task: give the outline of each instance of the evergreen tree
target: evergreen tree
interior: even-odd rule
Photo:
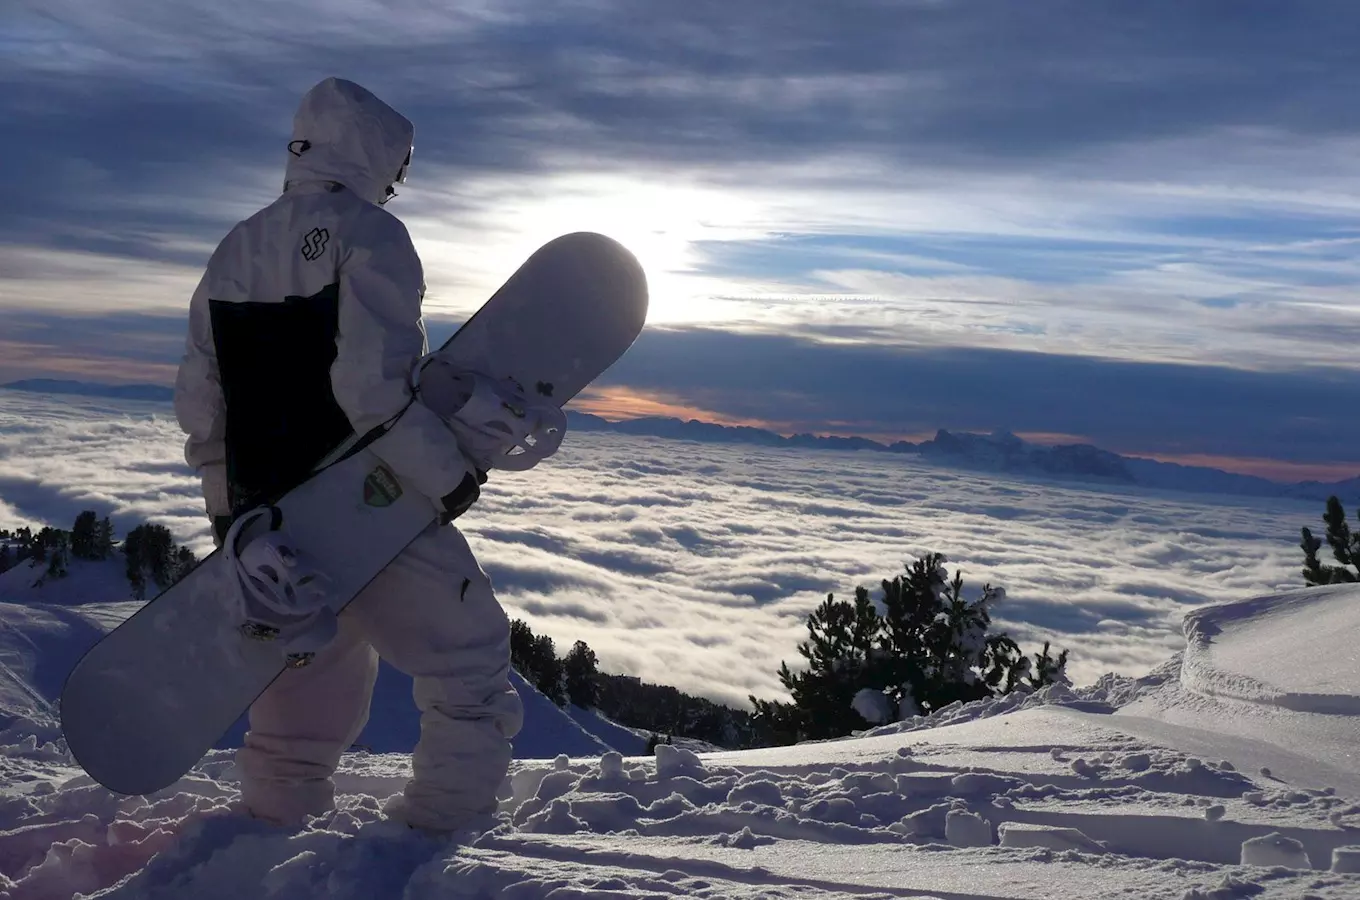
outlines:
[[[98,558],[96,548],[96,534],[98,523],[96,513],[90,509],[82,512],[76,517],[70,535],[70,553],[74,558],[90,560]]]
[[[750,698],[755,710],[749,725],[757,740],[778,743],[842,736],[870,724],[859,711],[879,720],[886,705],[892,720],[935,711],[954,702],[967,702],[1065,679],[1066,651],[1053,660],[1048,645],[1036,658],[1040,671],[1031,675],[1031,663],[1009,635],[991,632],[991,607],[1004,598],[1004,590],[985,584],[976,600],[965,597],[961,572],[949,580],[943,554],[931,553],[906,566],[904,573],[882,583],[882,615],[861,586],[853,604],[829,596],[808,618],[809,640],[797,646],[809,668],[795,673],[783,662],[778,675],[792,698],[792,704]]]
[[[540,635],[534,638],[530,662],[532,674],[531,679],[536,688],[559,707],[565,707],[568,701],[562,661],[556,655],[553,639],[547,635]]]
[[[126,573],[137,600],[145,600],[146,590],[153,582],[159,589],[166,589],[181,577],[197,562],[191,550],[176,545],[169,530],[164,526],[156,524],[142,524],[130,531],[122,546],[126,561]]]
[[[515,618],[510,623],[511,666],[527,680],[532,681],[532,659],[535,636],[527,624],[523,620]]]
[[[881,621],[866,588],[856,588],[854,602],[837,601],[832,593],[810,614],[807,623],[808,639],[797,646],[798,653],[808,662],[807,670],[795,672],[782,662],[778,677],[793,699],[792,707],[753,699],[762,732],[776,734],[797,734],[801,740],[840,736],[869,725],[851,705],[860,688],[874,686],[874,640],[881,627]]]
[[[1034,654],[1035,662],[1032,673],[1029,677],[1029,684],[1032,688],[1037,689],[1053,684],[1071,685],[1071,680],[1067,675],[1065,669],[1068,657],[1068,652],[1065,648],[1055,660],[1050,654],[1050,642],[1045,641],[1042,651]]]
[[[0,544],[0,574],[12,568],[15,563],[10,547],[8,543]]]
[[[58,545],[50,548],[48,552],[48,564],[46,572],[47,577],[58,578],[65,577],[68,573],[65,549]]]
[[[566,692],[571,703],[584,709],[591,709],[597,705],[599,693],[597,656],[585,642],[577,640],[563,662]]]
[[[1321,562],[1317,555],[1322,546],[1322,540],[1314,536],[1308,527],[1302,528],[1301,546],[1305,554],[1305,562],[1303,572],[1305,584],[1310,586],[1360,582],[1360,531],[1352,533],[1346,521],[1344,509],[1338,497],[1332,496],[1328,499],[1323,519],[1326,526],[1326,540],[1338,565],[1331,565]]]
[[[114,553],[114,529],[109,517],[105,516],[96,524],[94,539],[94,559],[106,560]]]

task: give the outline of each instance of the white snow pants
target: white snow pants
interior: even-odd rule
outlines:
[[[333,775],[342,753],[355,741],[367,720],[380,657],[414,679],[414,701],[421,715],[421,734],[412,756],[414,772],[394,813],[415,827],[451,832],[496,810],[496,795],[512,759],[510,740],[522,727],[523,706],[509,679],[509,621],[463,535],[453,526],[431,526],[350,603],[340,617],[339,636],[306,667],[286,671],[251,705],[248,731],[237,758],[242,774],[242,800],[254,816],[280,824],[295,824],[334,807]]]

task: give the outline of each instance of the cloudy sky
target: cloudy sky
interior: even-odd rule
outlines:
[[[431,320],[446,329],[473,310],[536,245],[565,230],[602,230],[632,247],[649,270],[653,328],[582,406],[619,415],[657,411],[792,430],[913,438],[939,429],[1008,429],[1046,441],[1087,440],[1119,452],[1198,461],[1292,478],[1353,476],[1360,468],[1360,418],[1335,415],[1360,397],[1358,247],[1360,243],[1360,10],[1349,2],[1090,2],[1086,0],[684,3],[373,0],[270,2],[9,0],[0,11],[0,301],[0,381],[42,375],[169,383],[177,359],[188,295],[217,239],[278,193],[293,108],[306,87],[333,73],[365,83],[417,123],[413,177],[389,208],[406,219],[426,263]]]
[[[1142,675],[1182,647],[1181,618],[1190,607],[1301,586],[1298,528],[1319,521],[1318,502],[1096,489],[957,472],[891,454],[773,450],[755,446],[691,444],[613,434],[570,434],[562,452],[531,472],[494,474],[477,506],[459,520],[509,613],[552,637],[563,652],[581,638],[596,650],[604,667],[732,703],[783,694],[776,674],[781,660],[800,667],[795,644],[806,638],[805,617],[829,592],[848,597],[859,583],[874,588],[919,554],[941,551],[962,571],[970,597],[985,583],[1005,587],[1008,597],[995,611],[998,622],[1031,653],[1048,640],[1071,651],[1071,675],[1082,685],[1106,672]],[[111,515],[120,534],[143,520],[161,521],[201,553],[211,548],[197,482],[179,458],[179,432],[168,404],[127,403],[0,391],[0,527],[48,524],[66,528],[84,508]]]

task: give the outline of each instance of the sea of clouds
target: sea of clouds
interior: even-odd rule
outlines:
[[[806,615],[831,591],[848,595],[858,583],[873,586],[919,554],[938,549],[963,571],[967,589],[976,592],[985,581],[1007,588],[995,618],[1030,651],[1049,639],[1073,653],[1069,670],[1079,684],[1110,670],[1139,675],[1181,647],[1180,616],[1192,606],[1300,585],[1298,527],[1317,523],[1321,509],[1309,502],[1110,489],[948,470],[894,454],[785,450],[582,433],[569,435],[560,454],[529,473],[496,473],[475,508],[460,521],[510,613],[553,637],[562,653],[578,638],[589,642],[607,671],[629,673],[729,702],[783,695],[776,674],[781,659],[796,663]],[[124,528],[144,519],[161,522],[201,553],[211,548],[196,479],[182,463],[182,437],[169,405],[0,391],[0,526],[51,524],[66,528],[83,508],[109,513]]]

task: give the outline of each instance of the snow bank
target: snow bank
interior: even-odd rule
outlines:
[[[1360,596],[1353,584],[1295,591],[1203,608],[1185,615],[1186,647],[1181,672],[1181,683],[1187,690],[1252,703],[1268,704],[1302,712],[1360,716],[1360,618],[1353,609]]]

